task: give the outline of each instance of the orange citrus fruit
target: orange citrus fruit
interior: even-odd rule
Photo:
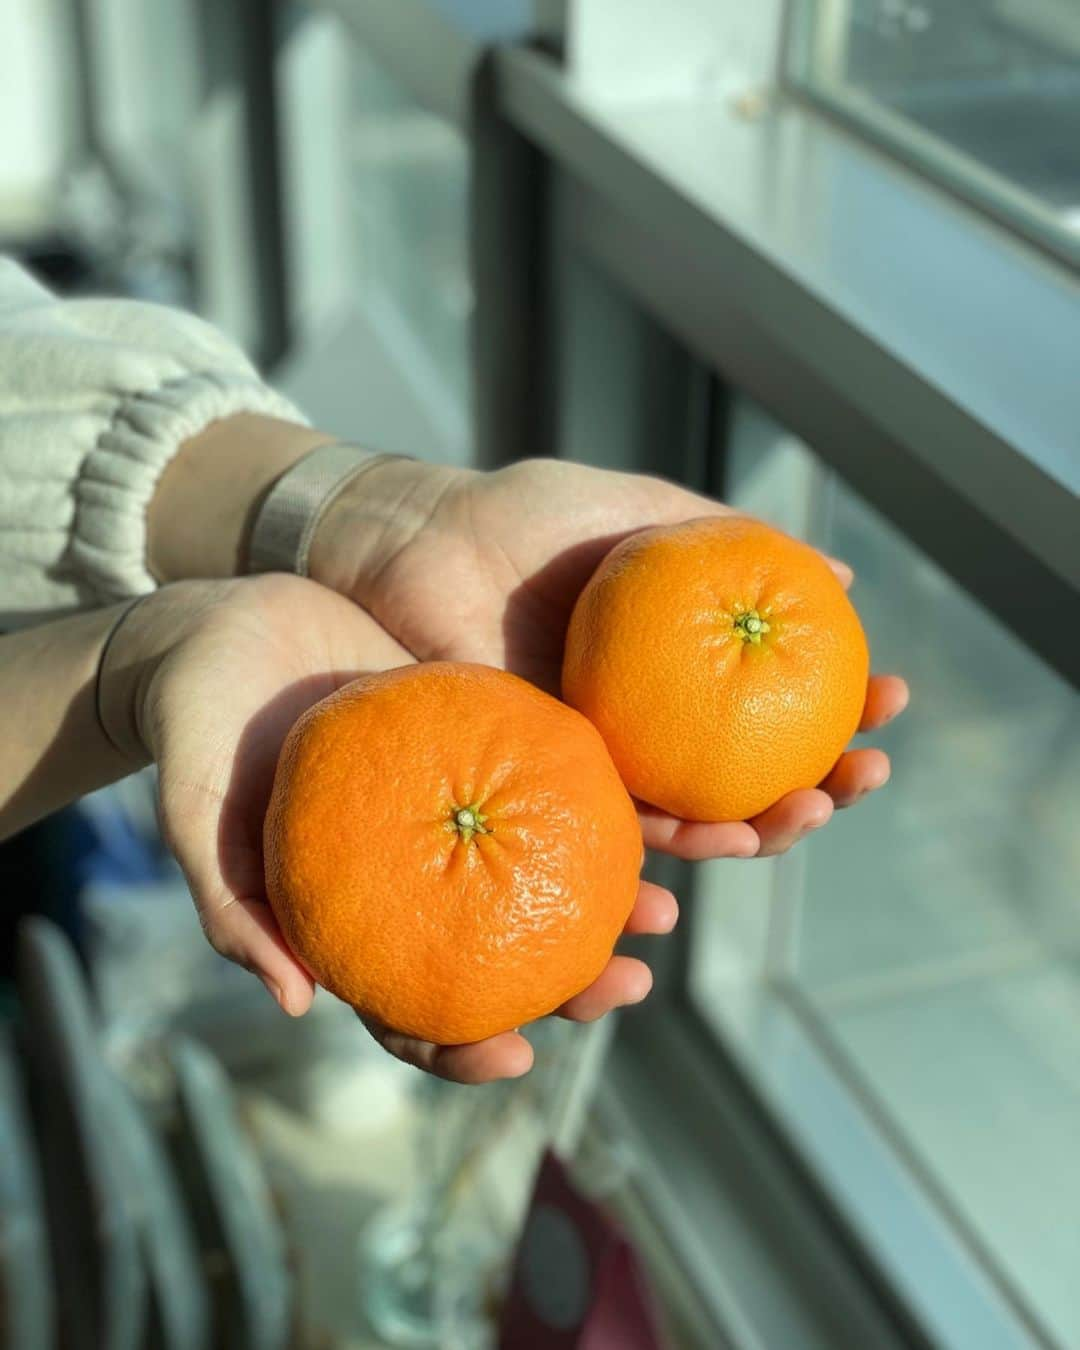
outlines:
[[[816,786],[831,769],[858,726],[864,705],[869,671],[868,647],[859,618],[827,561],[811,547],[757,520],[731,515],[644,530],[622,541],[608,554],[579,597],[569,625],[563,667],[563,697],[597,726],[627,787],[637,797],[682,818],[701,821],[748,820],[792,790]]]
[[[440,1044],[468,1043],[521,1025],[552,1011],[590,984],[604,968],[635,901],[643,850],[636,812],[598,733],[583,716],[514,675],[479,665],[429,663],[362,677],[307,711],[292,729],[281,752],[264,830],[267,891],[286,942],[319,982],[368,1017],[406,1034]]]

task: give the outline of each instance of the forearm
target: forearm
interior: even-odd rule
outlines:
[[[235,583],[194,581],[162,588],[134,604],[130,601],[0,637],[0,703],[8,717],[0,747],[0,838],[6,837],[50,812],[149,763],[156,745],[152,728],[144,726],[144,707],[155,674],[206,612],[228,594]]]
[[[277,478],[312,449],[333,440],[331,436],[300,424],[254,414],[239,414],[215,422],[183,444],[163,473],[147,511],[147,563],[149,571],[161,582],[192,578],[230,577],[244,572],[247,538],[258,506]]]
[[[335,438],[300,424],[254,414],[240,414],[214,423],[184,444],[162,476],[147,513],[147,564],[152,574],[161,582],[193,578],[227,578],[245,573],[249,535],[260,505],[278,478],[309,452]],[[406,458],[390,458],[365,469],[335,497],[314,538],[310,558],[311,577],[364,605],[369,597],[370,585],[383,566],[426,521],[449,483],[465,471]]]
[[[109,743],[96,719],[94,692],[95,675],[102,647],[114,623],[124,610],[123,604],[0,637],[0,705],[5,711],[5,732],[0,744],[0,838],[8,836],[80,796],[132,772],[145,761],[122,754]]]

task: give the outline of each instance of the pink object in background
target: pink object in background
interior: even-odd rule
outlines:
[[[499,1350],[665,1350],[644,1272],[630,1241],[603,1211],[574,1187],[563,1164],[549,1151],[542,1161],[516,1256],[500,1331]]]

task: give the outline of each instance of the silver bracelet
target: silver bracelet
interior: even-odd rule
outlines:
[[[135,609],[155,592],[149,592],[134,598],[120,611],[107,633],[100,649],[95,669],[93,691],[95,715],[101,733],[112,748],[122,755],[128,756],[129,752],[122,747],[107,725],[103,709],[103,685],[107,661],[112,645],[120,630]]]
[[[356,445],[335,443],[318,447],[300,459],[276,481],[261,504],[251,530],[247,551],[246,570],[250,573],[281,571],[308,576],[308,556],[316,529],[325,512],[341,491],[359,473],[379,461],[402,456],[369,450]]]

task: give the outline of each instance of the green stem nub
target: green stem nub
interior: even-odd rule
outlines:
[[[453,809],[451,824],[466,844],[470,842],[474,835],[485,835],[491,833],[490,828],[486,826],[487,816],[482,813],[478,804]]]
[[[756,609],[736,614],[734,621],[734,627],[736,632],[744,642],[749,642],[755,645],[760,645],[764,634],[770,632],[770,625],[761,616]]]

